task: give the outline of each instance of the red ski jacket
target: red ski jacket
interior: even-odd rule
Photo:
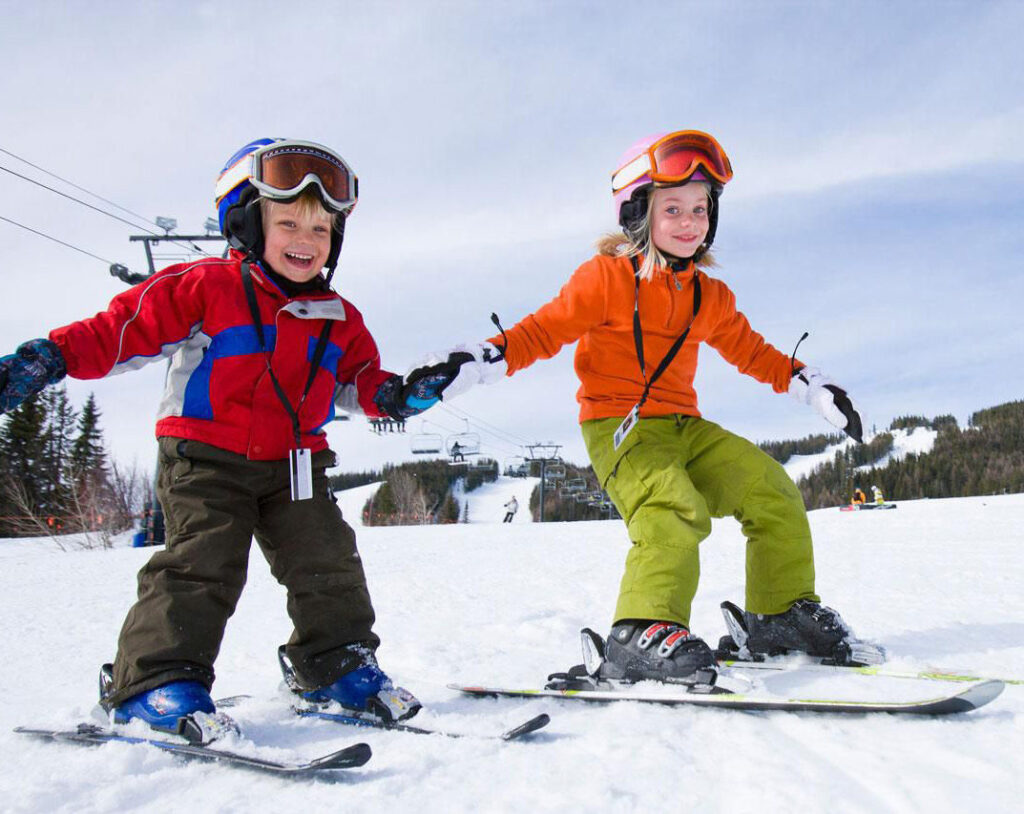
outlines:
[[[378,350],[357,309],[333,291],[288,297],[253,264],[251,268],[267,351],[263,354],[244,290],[241,272],[242,254],[233,250],[229,259],[209,259],[171,266],[114,298],[107,309],[93,317],[53,330],[48,337],[60,347],[70,376],[84,380],[123,373],[168,356],[171,360],[155,435],[193,439],[258,460],[284,459],[295,444],[291,418],[275,391],[268,370],[268,361],[300,421],[303,447],[318,451],[328,446],[322,427],[335,416],[335,406],[376,417],[383,415],[372,399],[380,386],[392,373],[381,369]],[[326,319],[331,321],[330,335],[310,390],[299,406],[310,373],[311,361]]]

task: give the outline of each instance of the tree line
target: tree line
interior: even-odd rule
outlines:
[[[1024,492],[1024,401],[1015,401],[976,412],[970,416],[966,427],[960,428],[954,416],[944,415],[930,420],[920,416],[907,416],[896,419],[889,429],[911,429],[924,427],[938,431],[931,452],[908,455],[900,460],[881,463],[892,447],[892,433],[880,433],[867,445],[850,445],[837,452],[832,460],[797,482],[808,508],[822,508],[847,503],[855,486],[867,489],[876,484],[889,500],[956,497]]]
[[[63,386],[48,389],[28,399],[0,420],[0,537],[39,536],[86,532],[86,545],[110,546],[110,535],[128,529],[144,497],[144,481],[134,469],[124,469],[109,459],[100,425],[101,414],[91,393],[81,410],[74,409]]]

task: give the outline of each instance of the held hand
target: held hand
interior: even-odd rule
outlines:
[[[382,385],[374,400],[383,411],[395,419],[403,420],[429,409],[438,401],[459,395],[477,383],[492,383],[506,374],[507,366],[502,355],[489,343],[460,345],[442,354],[430,354],[413,366],[405,377],[394,376]]]
[[[55,343],[47,339],[41,338],[28,341],[19,346],[15,353],[0,358],[0,414],[13,410],[25,400],[38,392],[48,385],[60,381],[67,373],[64,359]]]
[[[493,344],[486,343],[460,344],[443,354],[430,354],[415,365],[405,377],[406,387],[417,386],[426,387],[443,401],[462,394],[476,384],[492,384],[507,375],[507,364],[502,353]]]
[[[798,402],[810,405],[832,425],[843,430],[858,443],[863,443],[863,428],[860,414],[845,390],[834,383],[830,378],[817,368],[804,367],[792,377],[788,391]]]

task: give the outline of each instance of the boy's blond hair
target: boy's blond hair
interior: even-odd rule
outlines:
[[[639,269],[639,279],[651,281],[657,268],[667,268],[670,264],[668,257],[655,246],[651,234],[651,209],[649,204],[638,226],[635,238],[622,231],[605,233],[595,243],[595,247],[599,254],[612,257],[644,257]],[[717,264],[710,252],[705,252],[696,262],[697,267],[715,267]],[[710,185],[702,182],[696,182],[705,189],[710,206],[714,204],[710,191]]]
[[[340,213],[328,211],[323,205],[318,192],[315,186],[311,185],[305,188],[294,201],[288,202],[298,205],[298,214],[305,217],[318,215],[322,213],[328,215],[331,219],[332,230],[339,231]],[[269,217],[275,205],[286,205],[282,202],[260,196],[259,201],[261,217],[265,220]]]

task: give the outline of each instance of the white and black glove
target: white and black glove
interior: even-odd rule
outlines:
[[[507,375],[508,368],[503,353],[489,342],[458,345],[448,351],[428,355],[412,366],[404,378],[405,388],[414,387],[423,381],[439,382],[434,391],[440,400],[446,400],[462,394],[477,384],[492,384]]]
[[[863,443],[863,429],[861,415],[845,390],[837,385],[819,369],[810,367],[803,367],[793,375],[788,391],[798,402],[812,406],[829,423],[842,430],[859,443]]]

